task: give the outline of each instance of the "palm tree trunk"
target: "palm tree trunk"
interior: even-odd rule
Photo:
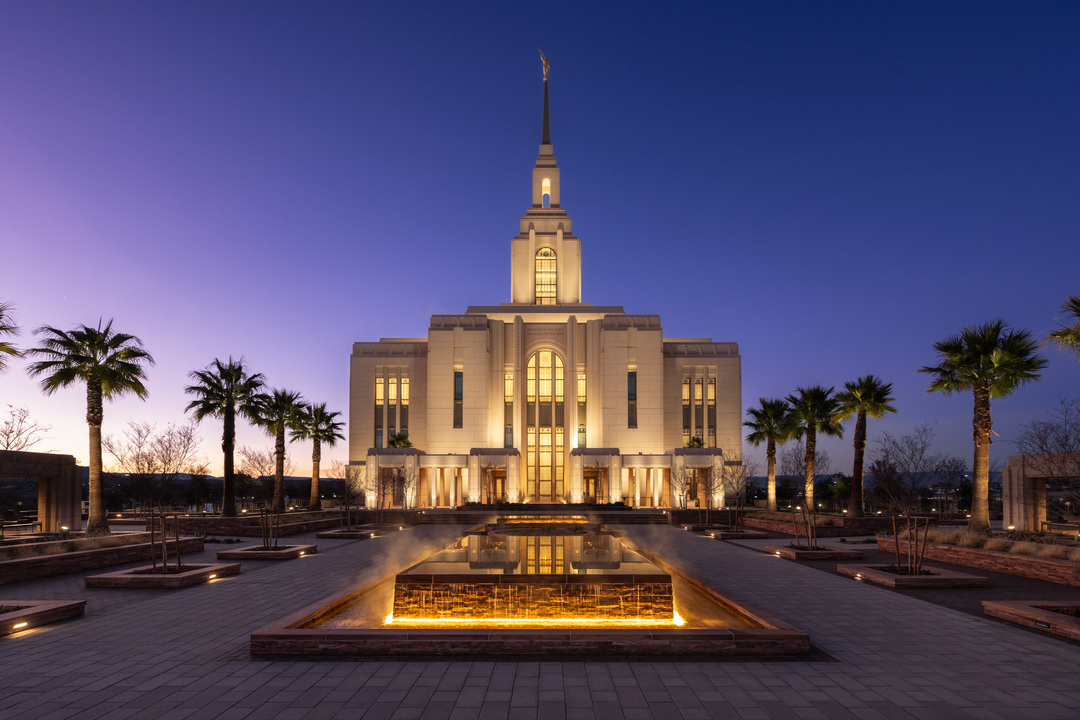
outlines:
[[[814,463],[816,451],[816,428],[813,423],[807,425],[806,436],[806,445],[804,458],[805,462],[804,489],[805,502],[808,508],[814,509]]]
[[[235,497],[234,453],[235,447],[235,409],[228,405],[225,409],[224,418],[224,427],[222,443],[224,459],[223,498],[221,517],[235,517],[237,512]]]
[[[313,438],[313,463],[311,489],[311,495],[309,505],[309,509],[314,510],[321,510],[321,502],[319,490],[321,452],[321,444],[319,438]]]
[[[87,531],[87,536],[104,535],[110,534],[104,502],[102,474],[102,438],[103,406],[101,382],[91,377],[87,382],[87,420],[89,428],[89,501]]]
[[[275,479],[273,509],[274,512],[284,512],[285,510],[283,483],[284,467],[285,441],[285,428],[284,423],[279,424],[275,437]]]
[[[776,500],[775,452],[775,445],[774,441],[770,439],[767,444],[767,511],[776,511],[777,507]]]
[[[976,387],[974,391],[973,436],[975,446],[973,464],[973,491],[971,513],[967,530],[975,532],[988,532],[990,528],[989,521],[989,454],[992,424],[990,408],[990,396],[989,389]]]
[[[866,412],[860,410],[857,415],[854,437],[854,455],[851,492],[847,515],[854,517],[862,517],[864,513],[864,492],[863,481],[864,459],[866,443]]]

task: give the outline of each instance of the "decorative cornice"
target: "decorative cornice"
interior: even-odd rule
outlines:
[[[365,342],[354,342],[353,355],[370,356],[422,356],[428,353],[427,343]]]
[[[431,315],[430,329],[434,330],[443,329],[450,329],[458,327],[468,330],[488,330],[488,318],[483,315]]]
[[[621,329],[634,328],[658,330],[662,329],[660,315],[606,315],[603,320],[603,330],[617,330]]]
[[[663,354],[668,357],[677,356],[738,356],[738,348],[737,343],[729,342],[688,343],[682,342],[663,342]]]

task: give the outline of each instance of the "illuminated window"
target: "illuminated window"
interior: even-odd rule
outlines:
[[[708,417],[709,447],[716,447],[716,379],[712,378],[708,380],[708,392],[707,396],[708,408],[707,407]]]
[[[513,373],[505,373],[504,378],[504,446],[508,448],[513,447]]]
[[[535,262],[535,305],[554,305],[556,301],[556,286],[557,268],[556,253],[550,248],[542,248],[537,251]]]
[[[586,377],[585,373],[578,373],[577,386],[577,447],[584,448],[586,444],[587,435],[586,431],[587,417],[587,406],[586,402],[587,392]]]
[[[543,178],[542,183],[542,206],[545,208],[549,208],[550,204],[551,182],[549,178]]]
[[[702,438],[703,434],[704,418],[703,395],[703,380],[696,377],[694,385],[694,428],[697,436]]]
[[[564,491],[563,474],[563,462],[565,431],[562,425],[564,413],[565,370],[561,357],[549,350],[542,350],[531,356],[526,367],[526,388],[527,392],[526,413],[526,498],[533,501],[552,502],[561,499]]]
[[[384,429],[385,382],[385,379],[377,376],[375,379],[375,400],[374,425],[375,429],[374,434],[374,447],[381,448],[383,443]]]
[[[387,379],[387,425],[388,435],[395,434],[397,426],[397,396],[398,380],[395,376]]]

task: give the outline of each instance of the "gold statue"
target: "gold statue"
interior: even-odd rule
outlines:
[[[548,60],[544,55],[542,51],[538,48],[543,65],[544,82],[548,81],[549,68],[549,64]]]

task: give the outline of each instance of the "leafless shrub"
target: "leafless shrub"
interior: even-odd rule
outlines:
[[[1038,552],[1039,547],[1036,543],[1028,541],[1021,541],[1013,544],[1012,548],[1010,550],[1011,553],[1019,555],[1033,555]]]

